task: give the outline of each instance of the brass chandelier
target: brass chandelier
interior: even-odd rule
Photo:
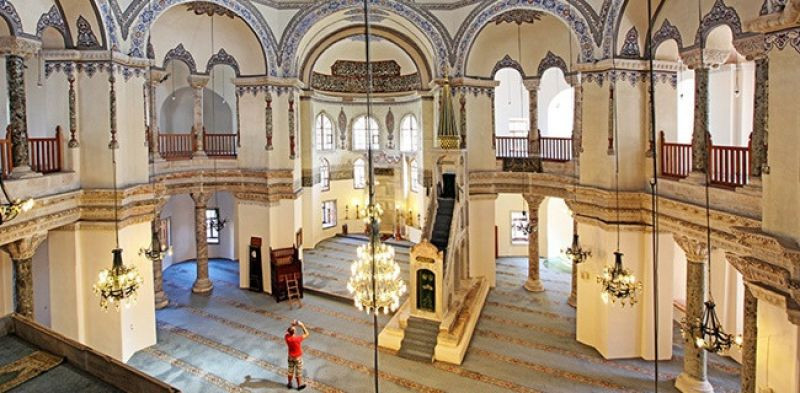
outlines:
[[[591,256],[591,251],[583,249],[579,242],[579,236],[577,232],[577,225],[575,225],[572,242],[571,246],[564,250],[564,254],[576,265],[583,263],[587,259]]]
[[[0,204],[0,225],[15,219],[20,213],[30,211],[34,205],[34,200],[30,198],[26,200],[13,199],[9,196],[1,177],[0,179],[0,187],[6,200],[5,203]]]

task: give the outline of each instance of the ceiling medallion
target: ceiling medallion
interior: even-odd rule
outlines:
[[[229,9],[210,2],[204,2],[194,2],[187,4],[187,11],[193,12],[197,15],[204,15],[211,16],[215,15],[226,16],[233,18],[236,16],[234,12]]]
[[[495,17],[491,20],[496,24],[507,23],[515,23],[519,25],[526,23],[532,24],[536,21],[539,21],[544,15],[544,13],[540,11],[525,9],[516,9],[501,14]]]

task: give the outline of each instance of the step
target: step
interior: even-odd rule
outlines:
[[[412,351],[420,353],[430,353],[432,356],[435,350],[436,343],[425,343],[407,342],[403,342],[400,349],[404,349],[408,351]]]
[[[438,334],[438,327],[434,329],[417,327],[407,327],[405,331],[405,337],[410,338],[414,338],[427,339],[431,338],[435,341]]]
[[[401,348],[399,352],[398,351],[398,356],[411,360],[422,362],[431,363],[433,362],[433,355],[431,354],[422,353],[414,351],[408,351]]]

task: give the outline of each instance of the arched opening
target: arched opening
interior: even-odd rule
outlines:
[[[494,101],[495,130],[496,135],[500,137],[527,137],[530,126],[528,111],[529,105],[529,97],[528,92],[523,84],[522,76],[518,70],[509,67],[500,69],[494,76],[494,80],[498,81],[499,85],[495,89]]]
[[[400,149],[402,152],[411,153],[417,152],[419,144],[419,125],[416,116],[409,114],[404,116],[400,124]]]
[[[369,144],[371,144],[371,149],[375,150],[379,150],[381,146],[380,128],[376,119],[362,114],[353,121],[352,130],[352,150],[359,151],[367,150]]]
[[[542,137],[556,137],[571,138],[572,136],[574,117],[574,89],[565,79],[563,72],[560,68],[550,68],[545,71],[541,77],[538,95],[538,122]]]
[[[328,151],[334,149],[334,134],[333,123],[330,118],[330,117],[323,113],[319,113],[316,117],[314,124],[314,132],[316,144],[316,149],[319,151]]]
[[[320,160],[320,182],[322,191],[326,191],[330,190],[330,165],[328,161],[324,158]]]

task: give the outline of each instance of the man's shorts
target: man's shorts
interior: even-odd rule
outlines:
[[[288,371],[289,375],[300,375],[302,374],[303,366],[303,361],[301,357],[300,358],[296,358],[288,357]]]

